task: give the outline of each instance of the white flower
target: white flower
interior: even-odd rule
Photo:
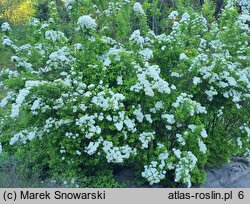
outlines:
[[[185,24],[189,24],[188,23],[190,19],[190,15],[186,12],[182,15],[182,19],[179,21],[182,22]]]
[[[65,33],[63,33],[59,31],[57,31],[49,30],[45,32],[45,38],[54,42],[57,41],[64,40],[66,41],[67,39],[64,34]]]
[[[14,96],[14,92],[11,91],[7,93],[7,96],[0,101],[0,106],[1,108],[5,107],[8,103]]]
[[[239,136],[237,139],[237,144],[241,149],[243,144],[241,138]]]
[[[35,26],[35,27],[39,25],[40,21],[36,18],[31,18],[29,21],[29,25],[34,26]]]
[[[136,108],[133,113],[136,117],[136,118],[140,123],[143,122],[144,116],[142,112],[142,111],[140,104],[137,110]]]
[[[234,10],[235,7],[234,6],[235,0],[227,0],[226,3],[227,3],[225,7],[225,9],[230,10]]]
[[[198,142],[199,149],[204,155],[206,153],[207,149],[206,145],[204,144],[202,140],[199,139]]]
[[[112,162],[115,163],[121,163],[125,160],[123,159],[128,159],[132,153],[133,154],[136,155],[136,151],[138,150],[130,148],[128,145],[119,147],[113,146],[113,143],[108,141],[104,141],[102,150],[106,153],[106,158],[108,163]]]
[[[11,115],[12,118],[15,118],[19,116],[19,112],[23,102],[24,102],[24,101],[26,97],[30,92],[30,91],[26,89],[21,89],[23,90],[20,90],[18,95],[16,99],[16,103],[14,104],[12,104]]]
[[[7,37],[3,37],[2,39],[3,41],[3,45],[6,46],[13,46],[13,42],[8,38]]]
[[[29,132],[27,136],[27,137],[30,141],[34,139],[36,135],[36,133],[34,132]]]
[[[173,11],[169,14],[168,18],[172,20],[176,20],[176,19],[178,16],[179,15],[177,11]]]
[[[152,58],[153,56],[153,51],[151,49],[147,48],[144,49],[140,51],[139,50],[139,54],[145,59],[143,60],[147,60],[146,61]]]
[[[33,81],[29,80],[25,82],[25,87],[27,88],[41,85],[45,83],[44,81]]]
[[[89,15],[86,15],[79,17],[77,24],[78,24],[78,29],[81,30],[79,29],[88,30],[94,30],[98,27],[97,26],[95,19],[91,18]]]
[[[178,149],[173,148],[173,151],[175,155],[177,158],[181,158],[181,151]]]
[[[0,142],[0,155],[2,152],[2,144]]]
[[[6,22],[4,22],[1,26],[1,28],[3,32],[11,30],[11,29],[10,25]]]
[[[189,124],[191,125],[188,125],[188,127],[193,133],[195,131],[196,127],[197,126],[193,124]]]
[[[154,183],[158,183],[165,177],[166,171],[161,169],[162,170],[158,170],[158,168],[156,167],[160,166],[157,161],[153,161],[149,164],[151,165],[145,165],[144,167],[144,171],[141,173],[142,177],[146,178],[150,184],[151,185],[156,184]]]
[[[199,77],[194,77],[193,80],[193,84],[196,85],[200,83],[201,83],[201,78]]]
[[[131,41],[141,46],[142,48],[144,43],[145,43],[145,39],[141,36],[140,30],[135,30],[131,35],[129,39]]]
[[[181,53],[180,56],[180,60],[183,60],[188,59],[187,55],[185,53]]]
[[[85,152],[90,155],[93,155],[97,150],[99,146],[103,140],[103,138],[101,137],[95,142],[90,142],[88,146],[86,147],[85,148]]]
[[[82,48],[82,44],[81,43],[78,43],[74,44],[74,47],[76,51],[81,49]]]
[[[75,0],[65,0],[65,7],[70,10],[72,9],[72,5],[74,4]]]
[[[81,154],[82,153],[78,150],[77,149],[76,154],[80,156]]]
[[[141,4],[138,2],[136,2],[133,7],[133,9],[135,13],[145,15],[145,13],[143,9]]]
[[[175,122],[174,115],[170,114],[163,114],[162,117],[163,119],[167,119],[167,122],[170,124],[174,124]]]
[[[176,134],[177,140],[183,147],[186,143],[185,140],[181,134]]]
[[[161,110],[159,109],[163,108],[163,102],[162,101],[158,101],[157,103],[156,101],[155,108],[157,110]]]
[[[201,134],[200,132],[201,137],[206,138],[207,137],[207,133],[205,129],[202,129]]]
[[[183,75],[176,72],[172,72],[171,75],[173,77],[179,78],[183,76]]]
[[[36,110],[40,107],[41,101],[40,97],[39,99],[35,100],[31,108],[31,111],[35,111]]]
[[[122,85],[123,83],[123,81],[122,76],[118,76],[117,79],[117,83],[118,85]]]
[[[149,142],[153,140],[155,137],[155,132],[144,132],[140,134],[139,140],[140,140],[142,144],[141,148],[144,149],[148,148],[148,146]]]

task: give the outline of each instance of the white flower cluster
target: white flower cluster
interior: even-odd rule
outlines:
[[[59,41],[57,42],[63,41],[67,41],[67,39],[64,34],[65,33],[63,33],[59,31],[47,30],[45,33],[45,37],[46,39],[54,42]]]
[[[193,84],[196,85],[200,84],[202,82],[200,77],[194,77],[193,80]]]
[[[115,125],[117,129],[118,130],[117,126],[118,128],[118,126],[116,124],[121,124],[122,124],[123,127],[123,122],[124,123],[126,126],[128,131],[135,132],[136,132],[136,127],[135,120],[133,119],[128,118],[130,117],[126,117],[124,121],[123,120],[123,118],[121,118],[121,122],[117,123],[116,123]]]
[[[173,11],[169,14],[168,18],[172,20],[176,20],[178,16],[179,15],[177,11]]]
[[[13,43],[8,37],[4,36],[3,35],[2,42],[4,43],[1,43],[5,46],[13,47],[14,44]],[[17,47],[17,49],[18,49],[18,48]]]
[[[92,138],[95,134],[100,135],[102,130],[99,125],[95,125],[95,119],[99,117],[98,116],[97,114],[91,115],[85,114],[87,115],[85,115],[78,119],[76,119],[76,123],[75,124],[81,128],[81,132],[85,133],[86,135],[84,136],[88,139]]]
[[[79,137],[81,135],[79,133],[75,133],[75,134],[71,132],[66,132],[65,136],[69,138],[70,139],[75,139]]]
[[[240,137],[238,137],[236,141],[238,146],[241,148],[242,148],[243,143]]]
[[[143,113],[142,114],[142,110],[141,105],[138,105],[138,108],[134,110],[133,114],[135,115],[137,120],[139,121],[137,122],[141,122],[139,123],[143,122],[144,117],[145,117]]]
[[[174,115],[170,114],[162,114],[161,118],[162,116],[162,118],[167,120],[167,123],[171,125],[175,123],[176,122],[174,118]]]
[[[44,82],[36,81],[26,81],[25,86],[25,88],[20,90],[16,98],[15,103],[12,104],[11,115],[10,115],[13,119],[18,117],[19,115],[20,109],[22,106],[24,102],[26,97],[29,95],[30,91],[31,88],[37,86],[42,85],[40,84],[44,84]],[[10,94],[12,95],[11,92]]]
[[[111,62],[112,64],[110,57],[113,56],[115,57],[113,58],[117,61],[120,61],[121,57],[120,59],[120,53],[124,52],[126,51],[122,48],[117,48],[111,47],[113,48],[110,48],[108,52],[103,55],[99,57],[104,63],[105,68],[106,67],[110,66]]]
[[[143,67],[142,69],[139,65],[135,66],[135,68],[137,71],[138,72],[137,77],[139,82],[134,85],[130,88],[131,91],[140,92],[138,91],[143,90],[145,93],[145,95],[152,97],[155,95],[154,90],[155,89],[159,91],[157,92],[169,94],[171,93],[171,90],[169,86],[169,83],[167,82],[159,76],[160,74],[160,70],[159,66],[155,65],[150,65],[146,61],[144,69]],[[151,78],[152,80],[153,81],[149,81],[148,78]]]
[[[181,134],[176,134],[177,140],[182,146],[186,145],[186,144],[185,140]]]
[[[180,56],[180,60],[185,60],[189,59],[185,53],[181,53]]]
[[[188,127],[193,133],[196,129],[197,127],[197,126],[193,124],[189,124]]]
[[[244,124],[242,126],[241,125],[239,129],[240,129],[243,134],[245,134],[246,133],[248,138],[250,139],[250,130],[249,125],[248,127],[246,123]]]
[[[190,20],[190,16],[186,11],[182,16],[181,20],[179,21],[182,22],[185,24],[188,24]]]
[[[28,139],[30,141],[37,137],[41,137],[41,132],[38,132],[38,128],[33,128],[33,130],[29,131],[30,130],[25,130],[21,131],[18,133],[14,134],[14,136],[10,139],[9,143],[10,145],[14,145],[16,143],[20,142],[24,144],[26,144]]]
[[[106,16],[108,17],[112,15],[110,14],[116,13],[114,12],[120,11],[122,4],[121,6],[121,2],[117,2],[115,3],[111,1],[109,3],[108,9],[107,9],[102,12],[101,13],[98,9],[98,12],[101,16],[103,12],[104,16],[105,14],[105,18]],[[128,2],[124,1],[124,5],[125,4]]]
[[[138,2],[136,2],[133,7],[134,12],[138,14],[145,15],[145,13],[143,9],[141,4]]]
[[[214,96],[215,96],[219,93],[213,88],[215,87],[210,87],[210,90],[206,90],[205,93],[207,95],[207,99],[210,101],[212,101]]]
[[[49,60],[46,62],[48,66],[44,69],[41,71],[46,72],[48,72],[52,70],[52,68],[58,68],[62,69],[67,65],[68,65],[72,64],[75,60],[76,59],[72,57],[69,49],[65,46],[54,52],[52,52],[49,56]]]
[[[0,107],[2,108],[6,106],[10,101],[13,101],[15,95],[13,91],[9,91],[8,93],[7,91],[7,96],[3,98],[0,102]]]
[[[37,115],[38,114],[37,110],[41,107],[41,101],[42,103],[41,98],[37,98],[39,99],[36,99],[33,103],[31,107],[31,111],[33,115]]]
[[[188,187],[191,187],[191,177],[190,173],[196,165],[197,159],[192,153],[193,152],[188,151],[182,158],[179,152],[177,159],[178,158],[180,159],[178,163],[176,164],[175,171],[175,182],[178,182],[183,181],[183,183],[187,184]],[[175,151],[177,151],[176,149]]]
[[[36,27],[39,25],[40,21],[36,18],[31,18],[29,21],[29,25]]]
[[[134,155],[136,155],[137,151],[136,148],[133,149],[127,145],[121,147],[117,147],[113,146],[113,143],[108,141],[104,141],[103,144],[103,148],[102,148],[106,155],[107,162],[110,163],[110,162],[117,163],[122,163],[124,160],[129,158],[131,154]]]
[[[78,30],[82,30],[81,29],[85,31],[86,30],[95,30],[97,28],[97,24],[95,20],[96,19],[91,18],[89,15],[86,15],[79,17],[77,24],[78,26]]]
[[[147,61],[153,57],[153,51],[151,49],[147,48],[144,49],[140,51],[139,50],[139,54],[143,57],[145,61]]]
[[[43,134],[44,133],[46,136],[46,133],[50,133],[51,132],[53,128],[58,129],[62,126],[64,125],[64,126],[69,124],[73,122],[72,121],[68,119],[58,119],[50,117],[51,118],[46,119],[45,124],[41,129]]]
[[[27,89],[24,89],[20,90],[18,95],[17,96],[15,103],[16,104],[12,104],[11,115],[9,115],[13,118],[17,118],[19,115],[20,109],[22,105],[25,100],[26,96],[31,92]]]
[[[11,59],[12,62],[15,63],[16,67],[23,68],[28,71],[32,71],[33,70],[32,65],[31,63],[26,62],[26,60],[17,56],[12,56]]]
[[[65,7],[69,10],[71,10],[73,7],[74,2],[75,4],[75,0],[65,0]]]
[[[150,143],[155,137],[155,132],[144,132],[140,134],[139,140],[140,140],[142,144],[141,148],[144,149],[148,148],[149,141]]]
[[[60,98],[56,99],[53,103],[54,106],[52,108],[55,110],[57,110],[61,108],[65,105],[63,98]]]
[[[11,28],[9,24],[10,23],[5,22],[3,24],[2,22],[1,29],[4,33],[5,32],[11,30]]]
[[[225,9],[230,10],[234,10],[235,7],[234,6],[236,2],[236,0],[227,0],[226,3]]]
[[[166,170],[158,169],[158,163],[157,161],[153,161],[149,164],[151,165],[145,165],[144,167],[144,171],[141,173],[142,177],[146,178],[150,184],[151,185],[156,184],[154,183],[159,183],[161,180],[165,178]]]
[[[123,85],[123,77],[122,76],[118,76],[116,82],[117,80],[117,85]]]
[[[200,134],[202,138],[207,138],[208,135],[207,134],[206,130],[204,129],[203,128]]]
[[[248,59],[246,51],[248,43],[246,44],[240,42],[240,47],[236,53],[236,57],[240,59],[238,62],[233,62],[232,57],[228,49],[227,50],[228,46],[220,40],[216,39],[209,43],[210,49],[214,50],[212,54],[209,53],[209,49],[204,49],[208,46],[200,45],[200,51],[202,52],[195,57],[194,58],[189,70],[191,73],[193,68],[201,67],[197,71],[200,79],[195,77],[193,81],[195,85],[199,84],[201,80],[205,80],[211,86],[205,91],[208,100],[212,102],[216,96],[222,94],[226,98],[231,98],[232,102],[234,102],[237,108],[240,109],[241,107],[239,103],[245,99],[249,99],[249,94],[241,94],[247,91],[250,86],[250,82],[248,77],[250,72],[249,67],[245,67],[241,61],[242,60],[244,61]],[[249,27],[248,23],[250,19],[250,15],[245,13],[239,15],[237,20],[235,22],[235,26],[244,31],[242,32],[249,32]],[[218,25],[214,24],[213,28],[219,37],[220,34],[218,29]],[[203,44],[206,43],[203,38]],[[217,69],[218,65],[221,69]]]
[[[25,86],[28,90],[30,88],[39,86],[44,84],[48,82],[44,81],[40,81],[32,80],[28,80],[25,82]]]
[[[165,178],[166,170],[167,169],[171,170],[174,168],[173,163],[168,161],[169,155],[168,151],[164,150],[160,155],[159,153],[158,160],[160,161],[152,161],[149,165],[145,165],[144,167],[144,171],[141,173],[142,177],[146,178],[148,182],[152,185],[156,183],[158,183],[163,179]],[[163,146],[163,147],[165,146],[160,144],[157,146]]]
[[[243,11],[249,11],[250,9],[250,4],[249,0],[237,0],[237,2],[241,7],[242,5]]]
[[[176,108],[180,107],[181,106],[183,105],[181,104],[188,103],[190,106],[190,116],[193,116],[195,113],[200,114],[206,114],[207,112],[205,107],[201,106],[201,104],[195,101],[191,100],[192,96],[185,93],[181,93],[181,95],[177,97],[176,103],[175,101],[172,105],[172,106]]]
[[[171,75],[173,77],[179,78],[183,76],[183,74],[180,74],[176,72],[172,72]]]
[[[131,35],[129,39],[131,41],[135,43],[141,47],[142,49],[144,42],[145,44],[145,40],[144,37],[141,36],[140,30],[135,30]]]
[[[123,107],[124,106],[122,102],[125,98],[126,97],[122,94],[118,93],[114,93],[114,92],[110,90],[109,93],[110,96],[106,96],[106,92],[104,91],[99,92],[97,95],[92,98],[91,102],[97,106],[101,107],[104,111],[109,110],[107,109],[117,110]]]
[[[101,137],[95,142],[90,142],[88,146],[86,146],[84,151],[89,155],[93,155],[97,150],[100,145],[103,141],[103,138]]]
[[[2,145],[0,142],[0,154],[1,154],[3,150]]]
[[[207,149],[206,145],[205,145],[201,139],[198,139],[198,143],[199,149],[204,155],[206,153]]]

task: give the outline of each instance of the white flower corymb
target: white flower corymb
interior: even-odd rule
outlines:
[[[79,18],[77,23],[78,25],[78,29],[89,30],[95,30],[97,28],[97,24],[95,20],[96,19],[91,18],[89,15],[85,15],[80,17]]]

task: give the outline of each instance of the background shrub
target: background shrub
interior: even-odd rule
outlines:
[[[34,175],[42,179],[49,178],[69,186],[117,187],[122,185],[114,179],[113,173],[120,169],[131,168],[135,169],[137,177],[150,184],[164,183],[170,185],[184,184],[189,187],[193,184],[202,184],[205,180],[204,165],[213,166],[220,165],[228,161],[233,154],[244,155],[249,151],[249,51],[249,7],[237,7],[234,1],[228,1],[217,22],[214,17],[215,5],[206,0],[201,12],[194,9],[181,7],[176,3],[177,11],[173,11],[164,4],[167,10],[161,9],[162,1],[140,3],[133,1],[65,1],[65,7],[61,7],[61,1],[49,2],[49,18],[31,19],[27,24],[24,34],[25,44],[19,39],[15,40],[15,33],[5,22],[2,26],[3,35],[3,44],[14,53],[11,59],[16,71],[5,69],[0,72],[1,85],[7,96],[1,100],[0,107],[1,120],[0,127],[0,143],[4,152],[15,154],[19,161],[23,161],[20,167],[21,174],[27,176]]]

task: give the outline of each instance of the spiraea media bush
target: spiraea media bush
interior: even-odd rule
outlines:
[[[15,51],[15,55],[10,58],[15,63],[16,71],[5,69],[0,72],[1,87],[6,90],[6,97],[0,101],[0,143],[1,151],[18,154],[25,162],[29,172],[38,173],[57,180],[76,181],[74,185],[84,186],[89,178],[100,177],[104,183],[112,179],[112,170],[119,168],[134,168],[137,176],[150,184],[163,183],[180,183],[189,186],[204,182],[205,176],[204,165],[212,166],[225,163],[234,155],[248,155],[250,134],[249,123],[249,99],[250,49],[249,8],[243,1],[238,4],[230,0],[222,12],[218,21],[207,22],[206,17],[189,9],[189,12],[172,11],[168,15],[166,24],[171,28],[161,34],[155,34],[148,25],[147,10],[143,8],[144,4],[128,0],[118,1],[96,1],[95,6],[92,1],[66,0],[65,5],[68,17],[66,22],[58,17],[55,2],[50,3],[51,16],[45,23],[35,19],[30,19],[27,31],[27,44],[21,45],[12,38],[12,29],[8,23],[2,24],[2,30],[5,34],[2,40],[4,45]]]

